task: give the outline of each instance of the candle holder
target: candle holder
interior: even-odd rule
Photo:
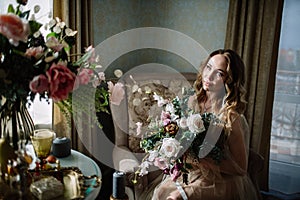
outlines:
[[[125,172],[117,171],[113,173],[113,192],[111,196],[110,195],[110,200],[128,200],[128,197],[126,193],[125,192]]]

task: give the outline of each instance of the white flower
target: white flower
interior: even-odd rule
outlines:
[[[168,103],[166,106],[165,111],[171,113],[171,114],[175,113],[175,111],[174,107],[172,103]]]
[[[152,162],[156,159],[154,158],[157,158],[159,155],[158,151],[154,150],[150,150],[149,153],[148,161],[149,160],[151,162]]]
[[[141,176],[146,175],[148,174],[148,170],[146,169],[148,169],[151,164],[152,166],[152,163],[148,161],[145,161],[141,163],[140,168],[140,174]]]
[[[155,93],[154,93],[153,97],[155,101],[156,99],[158,107],[162,107],[163,106],[167,103],[168,103],[168,101],[164,99],[160,96]]]
[[[183,129],[187,128],[187,118],[183,117],[179,119],[179,127]]]
[[[65,30],[66,35],[69,36],[75,36],[77,33],[77,31],[73,31],[72,29],[68,28]]]
[[[203,121],[200,114],[194,114],[190,116],[189,116],[187,120],[187,125],[190,131],[194,133],[199,133],[204,131],[205,129]]]
[[[163,141],[161,148],[159,152],[162,155],[169,158],[177,156],[182,147],[178,141],[174,138],[164,138]]]

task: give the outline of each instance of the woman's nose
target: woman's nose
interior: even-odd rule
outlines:
[[[207,76],[208,80],[212,81],[214,78],[214,74],[212,72],[208,72],[210,73],[207,73]]]

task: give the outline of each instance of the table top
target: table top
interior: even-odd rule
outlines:
[[[58,158],[60,162],[61,167],[78,167],[81,171],[84,176],[91,176],[95,175],[99,177],[101,180],[102,176],[99,166],[96,164],[97,163],[87,156],[75,150],[71,150],[71,154],[67,157],[62,158]],[[94,187],[89,188],[86,192],[86,200],[91,200],[96,199],[100,191],[101,187],[101,184],[99,187],[93,188]],[[32,146],[28,145],[26,148],[28,152],[34,155],[34,151]],[[30,167],[30,168],[34,168],[35,163],[34,161]]]

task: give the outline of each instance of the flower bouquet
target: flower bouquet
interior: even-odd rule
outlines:
[[[86,48],[85,53],[78,59],[76,59],[78,55],[71,55],[71,48],[75,44],[77,31],[72,30],[62,21],[58,18],[51,19],[48,23],[42,24],[35,20],[30,13],[30,11],[24,11],[22,6],[26,5],[27,1],[18,0],[18,6],[9,5],[7,14],[0,14],[0,120],[0,138],[7,138],[7,121],[13,121],[15,113],[24,110],[25,105],[31,103],[38,93],[41,99],[52,100],[58,104],[65,114],[72,111],[72,93],[80,87],[85,86],[91,86],[95,88],[96,92],[95,97],[96,111],[108,112],[109,98],[114,99],[114,91],[124,95],[121,91],[123,86],[119,83],[115,85],[111,82],[107,84],[105,81],[105,74],[99,70],[97,63],[98,59],[95,53],[94,48],[90,47]],[[19,127],[26,127],[22,135],[13,130],[14,147],[19,138],[27,139],[32,129],[23,122],[17,125],[13,125],[16,130]],[[110,102],[118,104],[123,98],[119,96],[118,100]],[[34,11],[36,14],[40,10],[39,6],[35,6]],[[43,35],[41,29],[44,24],[46,35]]]
[[[195,99],[194,90],[184,90],[183,98],[176,97],[172,100],[166,99],[154,93],[154,99],[157,101],[157,105],[162,108],[161,115],[160,117],[157,116],[153,119],[152,119],[147,127],[147,132],[144,134],[140,143],[141,148],[147,153],[135,174],[142,176],[148,173],[148,169],[152,164],[162,170],[164,174],[170,175],[175,182],[182,174],[184,183],[188,184],[188,174],[193,165],[187,162],[186,157],[188,154],[198,159],[209,157],[217,163],[220,163],[222,159],[225,159],[224,152],[224,142],[225,138],[224,129],[224,124],[214,113],[204,113],[202,114],[196,113],[191,104]],[[138,122],[137,125],[137,133],[142,135],[141,128],[142,124]],[[133,183],[137,182],[135,177]]]

